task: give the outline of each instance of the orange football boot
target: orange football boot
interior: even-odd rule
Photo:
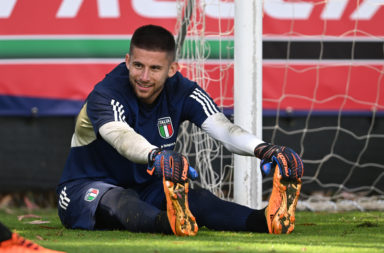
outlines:
[[[13,233],[11,239],[4,241],[0,243],[0,253],[64,253],[66,252],[57,251],[49,249],[47,249],[37,244],[22,237],[15,233]]]
[[[178,236],[193,236],[197,234],[198,230],[198,226],[195,218],[192,214],[189,209],[188,198],[188,193],[189,185],[188,181],[181,183],[175,183],[171,181],[167,180],[163,177],[163,182],[167,205],[167,214],[170,225],[174,234]]]
[[[274,174],[273,179],[273,186],[268,205],[265,211],[268,227],[269,233],[274,234],[287,234],[291,233],[294,229],[295,225],[295,212],[302,184],[301,179],[293,180],[287,180],[282,178],[278,165],[276,165]]]

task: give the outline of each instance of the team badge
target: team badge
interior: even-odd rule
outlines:
[[[166,117],[158,119],[158,123],[157,123],[160,136],[165,139],[171,138],[174,132],[172,122],[170,117]]]
[[[98,195],[99,194],[99,190],[94,188],[90,188],[87,192],[84,199],[89,202],[93,201]]]

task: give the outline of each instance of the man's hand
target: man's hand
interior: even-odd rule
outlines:
[[[174,151],[157,149],[154,149],[149,153],[148,158],[148,165],[147,172],[151,175],[155,174],[160,177],[164,176],[166,180],[174,182],[185,182],[189,178],[194,180],[198,177],[198,173],[194,168],[190,167],[186,158],[186,157]]]
[[[254,152],[256,157],[262,160],[261,163],[261,170],[264,175],[268,174],[270,172],[271,166],[273,167],[277,164],[279,167],[281,175],[286,179],[297,179],[302,177],[304,170],[303,163],[301,159],[298,154],[291,149],[283,146],[279,146],[266,143],[262,143],[255,148]]]

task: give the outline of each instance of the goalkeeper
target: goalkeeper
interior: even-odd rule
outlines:
[[[162,27],[151,25],[139,27],[133,34],[129,52],[125,57],[125,61],[119,64],[98,83],[90,93],[77,117],[69,155],[57,189],[58,197],[58,212],[63,225],[68,228],[95,229],[123,229],[135,232],[144,232],[173,234],[181,236],[194,236],[198,231],[198,227],[205,226],[210,229],[236,231],[247,231],[277,233],[289,233],[293,231],[295,220],[295,210],[300,191],[303,165],[299,156],[289,148],[266,143],[229,121],[220,111],[209,95],[194,82],[187,79],[178,72],[178,64],[175,60],[175,43],[173,35]],[[273,187],[268,206],[260,210],[255,210],[232,202],[221,200],[205,189],[189,189],[189,180],[198,178],[197,172],[188,164],[187,159],[182,155],[173,151],[180,124],[188,120],[222,143],[230,151],[240,155],[255,156],[262,160],[263,168],[275,168]]]

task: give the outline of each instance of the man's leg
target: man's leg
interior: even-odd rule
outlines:
[[[222,200],[207,190],[203,189],[190,189],[189,194],[189,201],[190,209],[196,218],[197,223],[200,227],[205,226],[210,229],[218,230],[235,231],[268,232],[268,228],[265,215],[265,209],[256,210],[228,201]]]
[[[201,189],[189,189],[189,192],[185,193],[186,188],[182,192],[182,197],[187,195],[189,206],[189,210],[196,218],[196,222],[199,227],[205,226],[211,229],[219,230],[240,231],[268,232],[265,215],[265,209],[259,210],[255,210],[230,202],[222,200],[217,197],[207,190]],[[145,188],[140,190],[140,198],[162,210],[167,209],[167,205],[162,181],[152,183]]]
[[[148,203],[144,202],[134,190],[130,189],[125,189],[118,186],[107,191],[101,198],[98,205],[95,216],[96,220],[95,229],[125,229],[134,232],[153,232],[169,234],[173,232],[172,231],[167,217],[167,213]]]
[[[202,189],[190,190],[189,196],[190,202],[190,210],[195,216],[199,226],[205,226],[211,229],[221,230],[242,231],[267,232],[277,234],[293,232],[295,221],[295,211],[301,188],[301,179],[295,180],[284,180],[281,175],[277,166],[275,167],[272,192],[269,199],[269,203],[266,208],[259,210],[255,210],[230,202],[222,200],[217,197],[207,190]]]

